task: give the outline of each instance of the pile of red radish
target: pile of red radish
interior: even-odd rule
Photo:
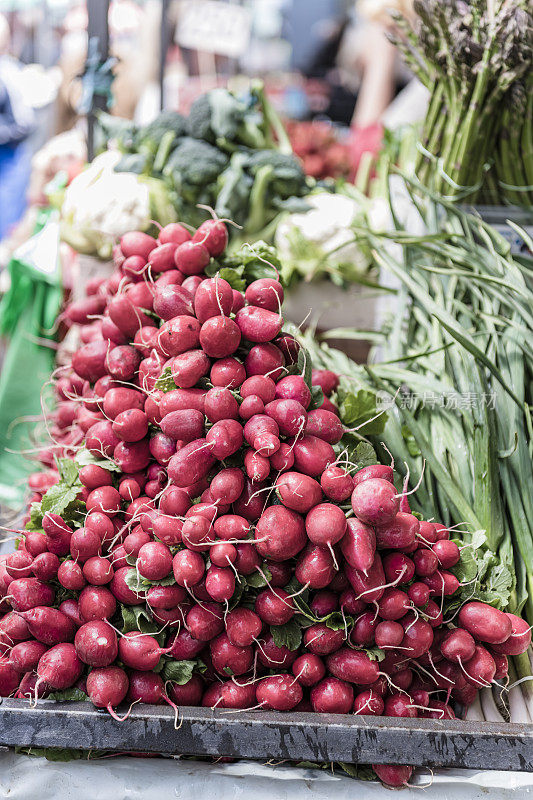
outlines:
[[[91,283],[86,300],[68,306],[66,316],[80,328],[81,345],[55,383],[57,403],[50,429],[54,443],[41,456],[48,470],[31,476],[34,504],[60,480],[53,456],[89,455],[79,473],[79,501],[68,514],[43,513],[41,529],[21,531],[18,550],[0,560],[0,696],[39,697],[77,685],[97,707],[116,715],[115,706],[136,701],[186,706],[436,718],[455,717],[449,699],[468,706],[481,688],[507,675],[507,656],[525,652],[532,636],[525,621],[474,600],[446,619],[446,603],[461,587],[452,570],[462,555],[443,524],[421,521],[410,512],[406,496],[395,488],[391,466],[348,464],[340,441],[344,432],[333,399],[339,378],[329,370],[310,370],[295,338],[282,332],[283,289],[276,278],[255,279],[242,294],[218,275],[205,277],[228,243],[225,224],[213,219],[191,234],[178,223],[162,229],[157,240],[141,232],[126,233],[115,253],[115,272],[109,279]],[[377,776],[390,786],[406,784],[413,768],[373,765]],[[135,607],[152,625],[152,634],[124,628],[124,610]],[[175,661],[193,663],[186,683],[163,678]]]

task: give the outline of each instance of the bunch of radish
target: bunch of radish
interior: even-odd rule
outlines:
[[[108,280],[92,282],[86,299],[67,308],[66,317],[78,326],[82,344],[55,382],[57,405],[49,425],[53,442],[40,457],[47,470],[31,476],[34,505],[62,486],[54,458],[86,455],[67,514],[42,513],[42,526],[20,532],[18,549],[0,561],[0,696],[41,697],[76,686],[119,720],[115,706],[134,702],[224,708],[453,719],[452,700],[466,707],[480,689],[507,676],[507,656],[525,652],[531,640],[529,627],[519,618],[473,599],[447,618],[446,603],[462,587],[452,571],[462,554],[443,524],[421,521],[410,512],[405,493],[394,488],[392,466],[350,464],[340,441],[345,433],[333,401],[339,378],[332,371],[312,370],[295,338],[282,332],[283,289],[276,277],[254,280],[241,294],[212,268],[228,244],[225,223],[215,219],[201,225],[193,236],[178,223],[162,228],[157,240],[142,232],[126,233],[115,253],[115,271]],[[390,786],[406,784],[413,768],[373,765],[377,776]],[[174,661],[197,665],[185,682],[161,677]],[[132,608],[152,625],[151,631],[124,629],[124,612]]]

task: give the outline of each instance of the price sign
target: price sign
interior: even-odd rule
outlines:
[[[237,58],[244,53],[249,43],[251,28],[251,16],[249,10],[238,5],[216,0],[187,0],[180,5],[180,18],[176,33],[176,43],[182,47],[226,56],[232,58]]]

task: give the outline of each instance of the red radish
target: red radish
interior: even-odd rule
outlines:
[[[181,550],[174,556],[172,566],[174,576],[178,585],[185,587],[189,587],[199,583],[203,576],[205,571],[205,564],[201,554],[188,550]]]
[[[187,660],[195,658],[204,648],[206,642],[195,640],[187,630],[180,630],[178,634],[172,637],[168,644],[172,647],[169,652],[170,656],[177,660]]]
[[[256,306],[267,310],[279,312],[284,299],[284,294],[282,286],[278,280],[263,278],[252,282],[247,288],[245,294],[246,302],[252,306]]]
[[[206,247],[210,255],[215,258],[221,255],[226,248],[228,241],[228,235],[226,226],[221,220],[214,219],[204,221],[199,227],[192,238],[194,242],[200,242]]]
[[[276,490],[279,498],[286,507],[294,511],[305,513],[318,504],[322,496],[322,492],[319,484],[313,478],[294,471],[290,471],[285,473],[276,480]]]
[[[303,377],[299,375],[290,375],[279,380],[275,387],[275,397],[280,400],[289,399],[294,400],[300,403],[305,410],[311,402],[311,392]]]
[[[172,609],[181,603],[186,599],[186,591],[181,587],[174,584],[169,586],[153,586],[148,590],[147,597],[147,604],[153,608],[158,609]]]
[[[172,555],[168,547],[164,544],[160,542],[148,542],[141,547],[138,554],[136,566],[139,573],[145,578],[150,581],[156,581],[165,578],[170,572],[172,568]]]
[[[456,543],[446,539],[437,541],[433,546],[432,550],[437,557],[440,568],[449,569],[456,565],[460,558],[460,551]]]
[[[345,640],[345,633],[344,629],[333,630],[324,623],[317,623],[307,628],[304,634],[304,643],[307,650],[316,655],[325,656],[338,650],[343,644]]]
[[[44,606],[37,607],[21,613],[25,621],[32,636],[39,641],[47,645],[55,645],[64,642],[71,641],[74,637],[75,631],[75,627],[71,620],[64,614],[60,610]]]
[[[113,711],[113,707],[119,705],[125,698],[128,691],[129,683],[128,678],[124,670],[115,666],[92,669],[87,678],[87,693],[91,701],[96,708],[106,708],[110,714],[116,718],[116,716]]]
[[[118,643],[118,653],[121,661],[127,666],[135,670],[148,671],[155,669],[162,655],[168,651],[164,648],[159,647],[157,640],[153,637],[136,631],[131,631],[122,636]],[[81,628],[77,635],[81,632]]]
[[[260,635],[263,625],[263,623],[258,615],[250,609],[237,607],[228,614],[225,621],[227,635],[231,644],[240,647],[250,646],[255,639]]]
[[[384,592],[378,602],[379,610],[379,614],[383,620],[397,620],[404,616],[411,608],[411,604],[408,595],[404,592],[394,587],[389,587]]]
[[[255,610],[260,619],[265,623],[272,625],[282,625],[288,622],[294,615],[295,609],[289,597],[287,592],[280,588],[262,590],[257,596],[255,602]]]
[[[48,581],[57,577],[60,562],[58,556],[50,552],[46,552],[36,556],[32,563],[32,572],[35,577],[42,581]]]
[[[79,591],[85,586],[87,582],[83,573],[82,568],[77,562],[67,560],[61,564],[58,570],[57,577],[61,585],[68,590],[75,591]]]
[[[81,483],[89,489],[93,489],[105,485],[112,485],[112,476],[110,471],[95,464],[90,464],[80,469],[79,476]]]
[[[371,661],[369,657],[364,653],[360,652],[344,647],[329,655],[326,662],[329,672],[336,677],[343,680],[360,685],[370,684],[378,680],[379,666],[377,661]]]
[[[351,476],[346,473],[343,469],[335,466],[330,466],[322,473],[320,481],[321,487],[328,498],[336,502],[341,503],[350,497],[353,491],[353,480]]]
[[[0,657],[0,697],[8,697],[13,694],[19,685],[20,679],[20,673],[5,659]]]
[[[377,478],[389,481],[392,485],[394,475],[392,467],[379,464],[370,465],[359,470],[355,473],[353,478],[354,488],[363,481],[372,478]]]
[[[380,696],[371,689],[366,689],[358,694],[355,698],[353,708],[354,714],[372,715],[379,716],[383,715],[384,706],[384,702],[381,696]]]
[[[275,381],[282,376],[284,371],[285,359],[282,352],[274,345],[269,342],[256,345],[252,347],[245,359],[244,365],[248,376],[263,375],[270,378]]]
[[[224,708],[233,709],[243,709],[255,707],[257,703],[256,692],[256,688],[254,684],[245,681],[241,683],[236,678],[223,684],[220,689],[220,706]]]
[[[404,635],[404,629],[398,622],[392,621],[383,621],[377,625],[374,635],[376,646],[380,648],[389,648],[401,645]]]
[[[417,620],[411,621],[405,626],[405,634],[401,645],[406,655],[408,655],[412,658],[417,658],[429,650],[433,641],[433,631],[430,625],[422,619]]]
[[[253,661],[253,649],[250,647],[237,647],[230,642],[226,633],[222,633],[210,642],[210,651],[214,669],[220,674],[227,675],[229,670],[236,676],[244,674],[251,668]]]
[[[170,459],[167,470],[170,479],[177,487],[184,488],[199,481],[205,477],[215,462],[216,447],[211,446],[216,441],[213,433],[214,427],[209,431],[207,439],[198,439],[184,446]]]
[[[322,439],[330,444],[334,444],[340,441],[344,433],[344,428],[337,416],[329,410],[320,408],[309,411],[307,420],[306,431],[307,434]]]
[[[227,388],[219,387],[215,387],[207,392],[205,396],[205,414],[210,422],[214,423],[221,420],[230,418],[237,419],[239,415],[239,407],[237,402],[232,393]]]
[[[284,645],[278,646],[274,643],[273,634],[269,633],[261,637],[258,643],[258,649],[257,654],[259,663],[265,667],[279,671],[281,669],[290,668],[297,657],[297,651],[291,650]]]
[[[376,548],[376,535],[373,529],[369,526],[361,522],[356,518],[348,518],[345,530],[346,531],[340,545],[342,553],[348,564],[356,569],[366,574],[371,567],[374,561]]]
[[[378,623],[379,625],[375,612],[368,611],[361,614],[357,619],[351,632],[350,637],[351,642],[357,646],[363,646],[372,645],[374,642],[374,636]]]
[[[193,638],[200,641],[205,642],[209,641],[220,634],[224,629],[224,622],[221,607],[218,603],[209,602],[193,606],[188,613],[186,619],[186,626]]]
[[[96,619],[109,619],[114,615],[116,608],[116,600],[110,589],[105,587],[87,586],[81,592],[79,598],[79,604],[80,616],[84,621],[88,621]],[[124,568],[128,571],[130,568]]]
[[[327,677],[321,681],[311,689],[310,699],[314,711],[320,713],[348,714],[352,709],[354,700],[354,694],[352,686],[348,683],[333,677]]]
[[[149,235],[138,231],[125,233],[121,238],[120,243],[120,249],[122,253],[126,258],[135,255],[141,256],[147,259],[150,254],[157,246],[157,242]]]
[[[496,665],[494,660],[488,651],[480,645],[476,645],[474,655],[463,665],[463,669],[468,681],[478,687],[490,685],[494,679],[496,671]]]
[[[9,664],[15,671],[21,673],[30,672],[35,670],[41,657],[47,651],[48,646],[38,641],[32,640],[33,641],[22,642],[14,646],[9,655]]]
[[[288,711],[294,708],[303,699],[303,692],[301,687],[297,680],[291,675],[287,674],[267,677],[260,681],[256,690],[257,703],[267,709],[271,709],[279,711]]]
[[[227,357],[222,359],[217,360],[213,365],[210,372],[210,379],[213,385],[233,389],[238,388],[242,383],[246,377],[246,370],[242,363],[232,357]]]
[[[321,617],[327,616],[338,608],[338,596],[334,591],[323,590],[316,593],[309,604],[309,606],[316,616]]]
[[[85,663],[93,667],[105,667],[111,665],[117,657],[118,651],[117,637],[115,632],[108,622],[101,620],[93,620],[82,625],[75,634],[74,644],[78,657]]]
[[[49,585],[35,578],[28,577],[13,580],[9,585],[9,590],[11,597],[10,601],[12,608],[16,611],[26,611],[37,606],[48,606],[52,605],[55,597],[55,592]]]
[[[445,634],[440,644],[440,650],[443,656],[450,661],[456,663],[465,663],[474,655],[475,649],[475,640],[467,631],[457,628]]]
[[[418,549],[413,555],[413,561],[417,575],[423,578],[433,575],[438,570],[438,559],[435,553],[428,549]]]
[[[168,689],[170,697],[177,705],[192,706],[200,706],[204,689],[204,683],[202,679],[198,674],[194,674],[186,683],[181,685],[175,683],[171,683]]]
[[[407,549],[414,545],[419,528],[419,521],[411,514],[406,513],[399,511],[392,521],[385,525],[377,524],[376,529],[376,537],[379,549]]]
[[[205,579],[207,592],[214,601],[221,602],[225,602],[230,600],[235,591],[235,576],[233,570],[227,567],[220,567],[212,564],[207,570]]]
[[[29,577],[32,573],[33,558],[30,553],[24,550],[18,550],[8,556],[5,562],[6,570],[7,572],[13,579]]]
[[[202,273],[210,260],[210,253],[206,246],[200,242],[186,241],[177,247],[174,258],[176,267],[185,275],[196,275]]]
[[[335,574],[335,568],[333,555],[328,549],[315,545],[309,544],[299,556],[294,575],[301,584],[310,586],[313,589],[321,589],[330,584]]]
[[[264,414],[264,404],[260,397],[256,395],[250,395],[244,399],[239,408],[238,413],[242,420],[247,420],[256,415],[260,414]]]
[[[259,553],[265,557],[275,561],[282,561],[294,556],[304,547],[306,540],[305,529],[303,520],[297,513],[281,506],[271,506],[263,513],[256,526],[255,535],[256,546]]]
[[[113,420],[122,412],[130,410],[134,408],[140,410],[144,409],[145,399],[142,393],[134,389],[123,387],[119,388],[112,388],[107,391],[104,397],[104,411],[105,415]]]
[[[83,574],[87,581],[93,585],[104,585],[108,583],[112,580],[114,573],[113,567],[108,559],[96,556],[88,559],[83,566]]]
[[[292,666],[293,673],[301,685],[308,687],[315,685],[324,678],[326,670],[323,661],[319,656],[312,654],[304,654],[295,660]]]
[[[304,474],[314,477],[321,475],[326,468],[335,461],[335,454],[331,445],[323,440],[313,436],[305,435],[294,443],[294,448],[295,468]]]
[[[171,320],[179,316],[194,316],[193,303],[193,299],[191,295],[187,290],[185,286],[169,285],[163,285],[157,284],[153,304],[153,308],[156,314],[164,321]]]
[[[334,392],[338,385],[339,379],[337,375],[331,371],[326,369],[312,369],[312,385],[321,387],[326,397],[328,397]]]
[[[159,233],[158,239],[161,244],[172,243],[178,245],[183,243],[191,239],[191,236],[189,232],[185,227],[178,223],[170,223],[162,228]]]
[[[243,383],[240,389],[241,398],[245,399],[251,396],[258,396],[265,404],[275,400],[277,386],[272,379],[264,375],[256,375],[246,379]]]
[[[387,582],[409,583],[415,575],[415,566],[412,559],[402,553],[392,553],[387,553],[383,558],[383,568]]]
[[[347,563],[345,569],[345,574],[357,595],[369,603],[380,599],[384,592],[385,578],[381,558],[377,552],[371,566],[366,572],[358,570]]]
[[[352,508],[356,516],[363,522],[370,525],[387,525],[392,521],[398,512],[399,506],[399,499],[396,495],[396,490],[393,484],[381,478],[369,478],[355,486],[351,499]]]
[[[384,765],[372,764],[372,768],[381,782],[389,787],[399,788],[407,784],[413,772],[414,767],[408,766]]]
[[[45,682],[54,689],[61,690],[68,688],[76,682],[82,673],[83,665],[76,653],[74,645],[67,643],[62,643],[56,645],[48,650],[39,660],[37,668],[37,674],[40,680]]]
[[[527,622],[514,614],[506,613],[506,617],[511,621],[511,633],[507,639],[501,643],[492,644],[492,649],[494,653],[506,655],[518,655],[525,652],[531,643],[531,629]]]

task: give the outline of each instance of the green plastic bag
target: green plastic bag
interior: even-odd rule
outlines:
[[[19,511],[27,489],[27,476],[38,468],[30,453],[21,452],[35,449],[36,445],[34,434],[35,420],[23,420],[41,414],[41,391],[54,369],[55,349],[39,342],[47,340],[53,343],[55,323],[62,304],[62,287],[59,256],[59,225],[56,211],[44,210],[39,218],[35,234],[16,251],[8,266],[12,284],[0,304],[0,334],[9,339],[0,377],[0,504]]]

